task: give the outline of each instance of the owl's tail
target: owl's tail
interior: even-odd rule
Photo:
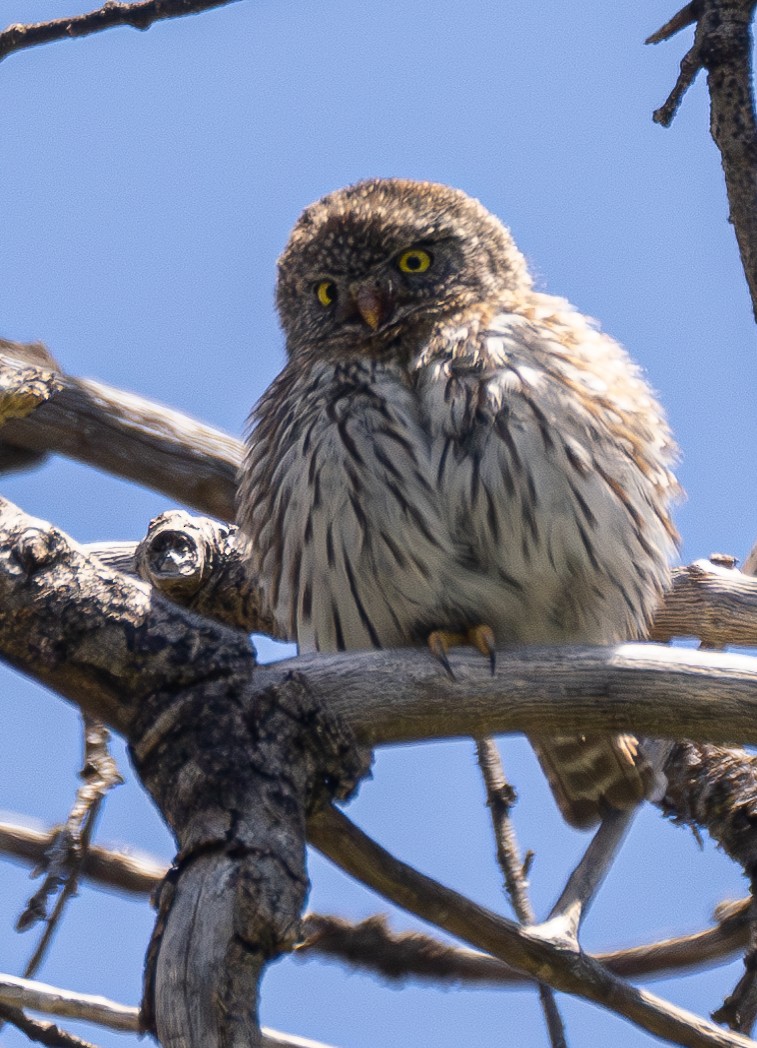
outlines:
[[[638,740],[630,735],[613,736],[563,736],[531,738],[531,742],[549,783],[565,821],[578,828],[588,828],[597,823],[609,809],[624,810],[632,809],[660,788],[660,777],[641,749]]]

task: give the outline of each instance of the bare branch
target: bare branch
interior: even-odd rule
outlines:
[[[102,7],[86,13],[33,24],[12,24],[0,34],[0,60],[13,52],[55,41],[84,36],[117,26],[128,26],[145,31],[156,21],[198,13],[227,5],[236,0],[136,0],[130,3],[107,0]]]
[[[167,867],[148,856],[119,852],[92,845],[84,856],[80,874],[102,887],[138,895],[150,895],[161,882],[167,871]],[[0,854],[17,858],[36,865],[44,861],[45,854],[58,835],[58,829],[41,830],[25,825],[0,821]]]
[[[227,763],[244,777],[249,728],[266,709],[282,716],[287,725],[298,725],[301,705],[311,738],[313,710],[329,710],[330,723],[350,725],[359,741],[369,742],[543,728],[546,710],[555,731],[634,731],[653,736],[703,735],[714,739],[757,738],[757,661],[744,656],[686,651],[639,644],[599,648],[509,650],[499,654],[494,677],[473,653],[455,655],[455,681],[450,680],[432,657],[413,651],[306,657],[254,670],[244,637],[162,602],[142,584],[89,562],[56,532],[4,504],[0,513],[0,651],[81,704],[92,715],[103,715],[129,738],[141,774],[180,836],[188,829],[180,893],[171,886],[162,900],[154,958],[191,958],[186,1001],[200,994],[219,1000],[226,1016],[229,1004],[217,981],[230,971],[240,975],[231,990],[235,1001],[249,1001],[266,955],[251,974],[249,950],[240,948],[233,900],[216,886],[237,882],[239,820],[270,810],[255,794],[260,785],[237,783],[221,811],[216,790],[177,797],[176,783],[204,781],[183,767],[194,749],[165,747],[166,738],[175,746],[180,732],[212,742],[220,731],[231,750]],[[455,902],[466,921],[441,926],[463,937],[559,989],[607,1002],[632,1021],[682,1044],[746,1045],[625,985],[581,953],[505,922],[442,888],[444,913]],[[250,923],[250,942],[289,936],[298,904],[293,897],[291,914],[281,908],[281,869],[276,865],[266,883],[277,883],[275,907],[257,894],[254,908],[245,907],[241,921]],[[254,845],[247,856],[259,891],[263,857]],[[221,917],[202,902],[208,892],[230,906]],[[230,654],[235,680],[219,672]],[[257,827],[250,840],[263,841],[270,829]],[[330,778],[344,765],[336,750]],[[426,902],[409,907],[428,919]],[[274,744],[292,757],[291,740]],[[210,685],[214,698],[191,693]],[[202,798],[213,808],[200,816]],[[271,780],[270,762],[265,761],[266,782]],[[229,819],[238,827],[229,839]],[[233,722],[223,726],[222,710]],[[227,702],[231,685],[236,702]]]
[[[255,692],[283,686],[293,672],[306,681],[314,702],[352,730],[361,745],[519,731],[538,733],[547,717],[554,732],[629,732],[652,737],[757,742],[757,659],[721,652],[701,652],[635,643],[608,648],[594,647],[502,649],[494,676],[475,654],[462,650],[454,655],[455,681],[449,679],[431,655],[416,649],[307,656],[255,668]],[[160,600],[142,584],[88,560],[58,532],[0,502],[0,652],[12,662],[80,705],[86,712],[129,736],[135,717],[144,710],[145,695],[160,687],[177,691],[219,673],[219,666],[251,669],[247,638]],[[185,724],[190,714],[177,693],[170,715],[175,724]],[[156,650],[151,633],[167,629],[176,641]],[[177,638],[192,647],[191,660]]]
[[[668,99],[653,115],[656,122],[669,126],[685,92],[701,68],[706,69],[711,103],[711,133],[721,155],[729,203],[730,220],[733,224],[756,318],[757,314],[757,210],[754,205],[757,188],[757,123],[755,116],[752,80],[752,41],[751,24],[757,0],[700,0],[695,4],[689,4],[669,24],[649,39],[654,42],[670,35],[666,30],[672,25],[674,30],[696,20],[695,42],[682,60],[678,80]]]
[[[487,953],[453,946],[417,932],[391,933],[383,916],[374,916],[356,924],[331,915],[309,914],[304,919],[305,940],[297,947],[296,956],[306,957],[311,952],[369,970],[387,979],[400,981],[411,978],[456,983],[478,983],[520,986],[533,982],[527,976]],[[750,898],[720,905],[716,913],[718,925],[695,933],[629,948],[596,954],[594,958],[616,974],[628,977],[665,977],[671,974],[698,969],[730,959],[748,943]]]
[[[367,765],[348,733],[313,705],[307,688],[296,676],[252,694],[253,655],[247,637],[167,603],[145,585],[88,560],[51,528],[41,528],[5,504],[0,505],[0,587],[7,602],[0,610],[0,649],[6,658],[25,667],[126,735],[139,775],[178,839],[180,850],[175,867],[161,889],[158,922],[148,958],[144,1026],[165,1041],[180,1040],[189,1029],[203,1048],[228,1043],[229,1031],[252,1048],[262,1043],[255,1004],[264,964],[294,943],[305,893],[305,810],[315,797],[348,790]],[[31,613],[26,621],[14,620],[19,598]]]
[[[0,1022],[8,1022],[24,1034],[30,1042],[46,1045],[50,1048],[98,1048],[92,1042],[86,1041],[70,1034],[54,1024],[31,1019],[21,1010],[0,1003]]]
[[[484,782],[496,845],[497,860],[503,875],[505,889],[520,925],[528,926],[535,924],[535,915],[529,899],[526,879],[515,832],[510,813],[515,799],[515,791],[506,778],[500,755],[495,741],[489,737],[475,741],[477,757]],[[539,981],[538,991],[548,1033],[552,1048],[567,1048],[565,1029],[552,989]]]
[[[581,922],[585,916],[619,849],[636,814],[636,810],[626,812],[614,811],[604,817],[589,846],[569,878],[563,891],[554,906],[547,921],[540,928],[542,934],[553,934],[558,928],[563,937],[576,939]]]
[[[237,472],[242,458],[242,444],[226,434],[167,407],[98,382],[57,374],[55,380],[60,389],[45,403],[41,404],[28,418],[10,420],[2,429],[2,443],[15,451],[59,453],[168,494],[176,500],[225,520],[233,519]],[[0,341],[2,374],[23,373],[28,366],[18,360],[30,350],[23,344]]]
[[[481,952],[457,948],[415,932],[396,935],[389,932],[382,916],[372,917],[356,925],[335,916],[310,914],[303,919],[304,941],[297,946],[297,953],[304,957],[311,953],[339,958],[374,971],[389,979],[420,978],[458,982],[484,982],[522,985],[530,980],[495,958]],[[712,928],[658,942],[597,954],[595,958],[615,972],[628,977],[658,975],[701,967],[730,957],[747,945],[749,899],[720,904],[716,912],[717,924]],[[99,887],[146,896],[151,894],[167,874],[167,867],[150,857],[91,846],[85,858],[81,874]],[[33,864],[40,862],[56,831],[44,831],[17,823],[0,822],[0,853]]]
[[[663,42],[698,19],[701,6],[701,0],[692,0],[657,31],[649,36],[644,42],[648,44]]]
[[[112,1029],[131,1032],[141,1032],[138,1009],[119,1004],[100,996],[77,994],[28,979],[17,978],[2,974],[0,978],[0,1001],[15,1008],[25,1008],[61,1017],[89,1021]]]
[[[35,981],[0,974],[0,1002],[15,1008],[26,1008],[48,1014],[94,1023],[108,1028],[126,1032],[142,1033],[138,1008],[123,1005],[103,997],[76,993]],[[322,1043],[281,1033],[270,1029],[263,1028],[262,1048],[329,1048]],[[62,1045],[69,1042],[50,1041],[45,1043]],[[71,1043],[82,1046],[86,1043],[74,1039]]]
[[[708,647],[731,646],[757,646],[757,579],[725,564],[724,558],[698,560],[687,566],[675,568],[672,573],[672,585],[656,614],[649,639],[665,642],[677,637],[696,636]]]
[[[24,971],[24,976],[29,979],[36,973],[62,917],[66,904],[77,891],[81,867],[89,847],[96,820],[105,797],[110,790],[123,781],[108,748],[109,733],[103,725],[85,716],[83,720],[85,756],[81,777],[84,781],[77,791],[75,801],[66,823],[58,832],[47,853],[43,864],[46,874],[42,885],[29,902],[17,923],[18,930],[24,930],[40,919],[45,919],[45,929]],[[51,913],[47,913],[48,898],[61,890]]]
[[[560,990],[583,997],[612,1010],[644,1029],[674,1043],[696,1048],[707,1046],[754,1046],[755,1042],[738,1034],[724,1032],[698,1017],[619,980],[600,964],[561,941],[550,941],[499,917],[396,859],[364,834],[341,813],[328,807],[310,819],[310,839],[317,849],[356,878],[410,912]]]
[[[753,896],[757,866],[757,845],[754,828],[757,818],[757,758],[741,749],[727,749],[723,747],[682,742],[673,747],[666,769],[668,785],[662,804],[663,811],[680,823],[704,827],[729,856],[741,865],[749,877]],[[751,919],[748,948],[744,961],[745,971],[737,986],[713,1017],[742,1032],[750,1032],[757,1014],[757,981],[754,906],[748,911]]]

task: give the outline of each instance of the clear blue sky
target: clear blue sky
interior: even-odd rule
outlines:
[[[709,137],[705,83],[696,83],[670,131],[652,124],[651,112],[668,94],[689,34],[654,49],[642,43],[679,5],[659,2],[440,0],[319,0],[251,0],[200,16],[161,23],[143,34],[127,28],[24,52],[1,63],[0,317],[5,337],[44,340],[67,371],[138,391],[239,435],[248,410],[282,365],[282,342],[272,305],[275,260],[301,207],[333,188],[369,175],[400,175],[449,182],[479,197],[510,226],[544,288],[569,297],[630,349],[661,394],[684,452],[680,474],[690,497],[677,514],[687,560],[721,549],[744,557],[757,537],[754,391],[757,381],[754,325],[726,205],[718,155]],[[270,1026],[347,1048],[411,1044],[416,1048],[530,1048],[547,1044],[533,992],[394,990],[337,966],[284,959],[265,977],[263,1019]],[[503,907],[471,744],[453,743],[385,750],[350,813],[385,846],[494,909]],[[602,949],[692,930],[706,923],[716,902],[746,892],[741,873],[711,847],[644,811],[586,925],[586,945]],[[53,823],[67,812],[80,756],[76,715],[66,704],[4,669],[0,699],[0,807]],[[84,887],[73,905],[39,978],[136,1004],[143,956],[152,921],[148,907]],[[4,481],[7,496],[83,540],[141,537],[151,516],[170,506],[168,499],[63,460]],[[527,745],[513,738],[502,743],[507,769],[522,793],[516,816],[522,847],[534,849],[533,898],[540,913],[546,912],[586,838],[563,827]],[[172,843],[123,758],[128,782],[109,801],[98,839],[131,844],[169,859]],[[584,1002],[563,999],[571,1044],[634,1048],[659,1042]],[[18,973],[34,944],[11,927],[31,887],[24,869],[2,862],[0,898],[0,969]],[[313,908],[358,917],[389,909],[316,857],[311,866]],[[738,979],[739,963],[653,988],[707,1015]],[[81,0],[6,0],[3,23],[53,17],[88,9]],[[78,1031],[106,1048],[129,1048],[137,1039],[82,1026]],[[0,1035],[3,1048],[27,1043],[7,1028]],[[412,926],[407,916],[394,914],[394,927]],[[276,657],[274,645],[262,643],[261,656]]]

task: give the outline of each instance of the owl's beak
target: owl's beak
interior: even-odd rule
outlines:
[[[385,294],[377,287],[364,285],[358,288],[354,301],[360,316],[372,331],[376,331],[386,318],[390,305]]]

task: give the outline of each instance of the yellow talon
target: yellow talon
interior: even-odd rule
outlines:
[[[455,678],[448,657],[449,650],[454,646],[471,645],[489,660],[491,671],[494,675],[496,664],[496,653],[494,631],[488,626],[482,624],[468,629],[463,632],[459,632],[444,630],[435,630],[428,636],[428,646],[432,653],[440,661],[451,678]]]
[[[467,632],[467,637],[468,643],[478,650],[481,654],[488,658],[492,675],[494,675],[496,666],[496,653],[495,638],[493,630],[489,626],[483,624],[470,628]]]

